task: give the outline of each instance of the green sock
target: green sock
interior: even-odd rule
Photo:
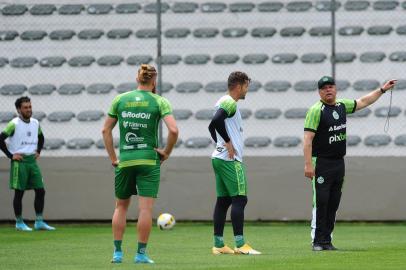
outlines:
[[[234,236],[235,238],[236,247],[239,248],[245,244],[244,237],[243,235],[236,235]]]
[[[43,217],[41,212],[40,214],[36,214],[36,221],[43,221]]]
[[[19,223],[23,222],[23,220],[22,216],[16,216],[16,222]]]
[[[223,236],[220,236],[214,235],[214,245],[216,248],[220,248],[224,247],[224,241]]]
[[[147,245],[147,243],[144,243],[138,242],[138,246],[137,253],[141,254],[145,254]]]
[[[123,251],[121,250],[122,240],[114,240],[114,247],[115,249],[113,250],[118,251]]]

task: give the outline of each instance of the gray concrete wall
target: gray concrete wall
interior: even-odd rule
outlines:
[[[47,190],[45,216],[49,220],[103,220],[110,219],[114,208],[114,198],[113,171],[107,158],[101,157],[79,157],[47,158],[43,157],[39,162],[42,169]],[[406,158],[390,157],[351,157],[346,159],[347,171],[341,206],[338,215],[338,220],[406,220],[406,192],[405,170]],[[303,177],[303,161],[301,157],[247,157],[245,161],[248,169],[249,187],[249,201],[246,211],[246,218],[250,220],[310,220],[312,196],[310,181]],[[210,220],[215,199],[215,184],[210,159],[201,157],[189,158],[174,157],[163,165],[160,194],[155,207],[155,217],[162,212],[171,212],[177,219],[188,220]],[[8,189],[9,161],[1,157],[0,162],[0,220],[13,220],[12,202],[13,192]],[[33,204],[33,192],[31,191],[24,196],[23,217],[32,219],[34,215]],[[129,218],[133,219],[137,217],[136,199],[129,213]]]

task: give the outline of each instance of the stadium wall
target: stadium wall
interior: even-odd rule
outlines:
[[[110,220],[114,207],[114,198],[113,171],[108,160],[103,157],[42,157],[39,162],[42,169],[47,191],[45,217],[50,220]],[[346,162],[347,170],[341,206],[337,218],[339,220],[406,220],[406,198],[404,194],[406,183],[403,172],[406,158],[402,157],[347,157]],[[303,175],[303,161],[301,157],[247,157],[245,161],[247,165],[249,182],[249,201],[245,217],[249,220],[307,220],[311,218],[312,194],[310,182]],[[172,157],[163,167],[160,195],[155,208],[155,217],[162,212],[170,212],[179,220],[210,220],[215,200],[215,185],[209,157]],[[14,218],[12,207],[13,192],[8,189],[9,162],[4,158],[0,158],[0,220],[10,220]],[[33,200],[33,192],[27,192],[24,198],[24,218],[34,219]],[[136,219],[137,215],[136,201],[134,201],[128,215],[129,219]]]

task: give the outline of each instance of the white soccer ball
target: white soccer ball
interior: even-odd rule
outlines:
[[[164,230],[168,230],[173,228],[176,222],[175,219],[171,214],[167,213],[164,213],[160,215],[157,220],[157,225],[159,229]]]

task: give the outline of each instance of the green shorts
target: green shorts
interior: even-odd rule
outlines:
[[[10,189],[24,190],[44,188],[43,179],[40,169],[37,163],[34,155],[27,156],[23,156],[23,161],[11,161],[10,177],[10,181],[9,185]]]
[[[139,165],[119,168],[117,167],[115,171],[115,196],[119,199],[127,199],[134,195],[139,195],[145,197],[149,197],[156,198],[158,194],[159,187],[160,181],[160,166],[159,161],[157,165]]]
[[[212,164],[214,171],[216,179],[216,189],[217,197],[233,196],[237,196],[239,195],[243,196],[247,196],[247,179],[245,169],[245,165],[238,161],[227,161],[217,158],[212,159]]]

